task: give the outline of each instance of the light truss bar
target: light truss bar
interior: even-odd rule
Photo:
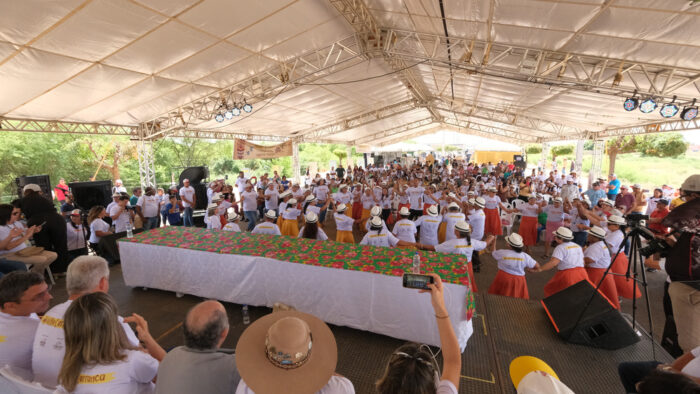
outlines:
[[[75,134],[108,135],[138,137],[138,126],[128,126],[105,124],[56,121],[54,120],[41,120],[21,119],[0,117],[0,131],[35,132]]]
[[[576,53],[552,51],[454,36],[449,36],[450,59],[447,52],[447,37],[442,35],[395,29],[386,29],[381,31],[384,37],[384,53],[412,61],[430,61],[432,66],[443,66],[468,72],[496,76],[518,81],[547,84],[575,90],[593,92],[624,97],[632,94],[634,90],[669,101],[676,95],[681,104],[690,101],[700,93],[700,88],[693,84],[700,79],[700,69],[685,68],[621,59],[606,58]]]
[[[492,126],[484,125],[467,120],[462,120],[452,117],[445,117],[443,121],[445,124],[458,127],[464,129],[468,129],[480,133],[479,135],[489,138],[495,139],[497,137],[520,143],[534,143],[539,141],[538,137],[525,135],[521,133],[515,132]]]
[[[416,121],[392,128],[376,133],[370,136],[365,137],[355,140],[354,145],[370,144],[374,141],[389,137],[422,127],[435,123],[435,120],[431,117],[429,117]]]
[[[251,141],[278,142],[285,142],[291,140],[299,142],[334,144],[346,144],[345,142],[325,139],[312,139],[301,137],[288,137],[272,135],[266,135],[243,133],[228,132],[219,130],[193,129],[183,130],[185,129],[176,129],[168,137],[179,138],[193,138],[217,140],[226,140],[243,139]]]
[[[384,147],[385,146],[404,141],[421,136],[436,133],[449,127],[441,124],[439,124],[434,127],[424,130],[415,131],[413,130],[404,132],[399,136],[395,136],[391,138],[387,139],[378,140],[371,143],[368,145]]]
[[[399,103],[373,110],[322,126],[294,133],[291,133],[295,136],[301,136],[306,139],[313,140],[339,133],[397,115],[409,112],[418,108],[417,104],[415,100],[406,100]]]
[[[470,128],[464,128],[457,126],[443,123],[443,124],[427,130],[408,133],[396,138],[387,141],[383,141],[377,145],[384,146],[388,145],[425,135],[432,134],[436,132],[444,130],[447,131],[451,131],[466,135],[479,136],[485,138],[496,140],[513,144],[518,144],[520,145],[528,143],[527,141],[517,140],[499,135],[491,134]]]
[[[147,130],[146,139],[160,138],[170,134],[175,129],[190,129],[210,120],[224,101],[230,105],[245,100],[254,106],[274,97],[289,89],[304,83],[309,83],[365,61],[365,51],[356,34],[352,35],[323,48],[302,55],[287,61],[279,63],[270,68],[229,86],[190,102],[161,115],[145,124]]]
[[[596,138],[604,138],[628,135],[632,135],[654,133],[676,131],[683,131],[700,129],[700,118],[696,118],[689,121],[678,120],[661,122],[657,122],[627,127],[612,128],[593,134]]]

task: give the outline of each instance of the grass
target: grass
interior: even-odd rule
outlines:
[[[700,152],[690,152],[677,158],[667,158],[645,157],[638,153],[623,154],[617,156],[615,172],[619,179],[624,183],[640,183],[646,190],[666,184],[678,188],[687,177],[700,171]],[[584,153],[583,164],[584,179],[586,179],[592,163],[592,152],[588,151]],[[528,154],[528,162],[529,166],[537,166],[541,154]],[[609,163],[608,156],[604,155],[601,170],[602,174],[607,174]],[[565,156],[567,159],[567,168],[575,155],[567,155],[557,158],[560,168]],[[551,159],[547,164],[547,169],[551,168]]]

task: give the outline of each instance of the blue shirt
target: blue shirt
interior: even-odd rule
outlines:
[[[167,213],[168,221],[171,225],[180,223],[181,217],[179,211],[179,206],[175,206],[175,213],[170,213],[170,211],[173,207],[173,203],[168,203],[165,208]]]
[[[596,206],[599,200],[606,197],[606,192],[600,189],[599,190],[589,189],[584,194],[588,197],[591,202],[591,206]]]
[[[616,195],[619,194],[620,190],[620,188],[621,182],[617,179],[615,179],[611,181],[610,180],[609,185],[615,186],[615,188],[611,190],[609,189],[608,193],[612,195]]]

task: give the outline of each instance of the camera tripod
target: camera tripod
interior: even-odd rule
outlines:
[[[632,329],[636,332],[636,321],[637,300],[635,296],[637,291],[637,282],[643,288],[644,298],[647,310],[647,315],[649,326],[649,335],[651,343],[652,353],[652,359],[656,360],[655,346],[653,336],[653,324],[648,294],[648,284],[646,276],[646,271],[643,266],[644,257],[641,251],[641,237],[645,234],[643,230],[638,227],[633,227],[625,236],[617,251],[611,259],[611,263],[605,271],[578,317],[572,331],[572,336],[576,329],[579,325],[582,318],[589,307],[596,293],[599,289],[608,274],[623,276],[628,279],[633,279],[632,320]],[[630,244],[627,269],[625,274],[609,273],[614,262],[623,250],[629,240]],[[638,278],[641,270],[641,280]]]

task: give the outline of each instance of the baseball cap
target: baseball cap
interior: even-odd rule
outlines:
[[[36,192],[40,192],[41,190],[40,186],[36,184],[31,183],[26,185],[25,185],[23,189],[23,193],[29,190]]]

